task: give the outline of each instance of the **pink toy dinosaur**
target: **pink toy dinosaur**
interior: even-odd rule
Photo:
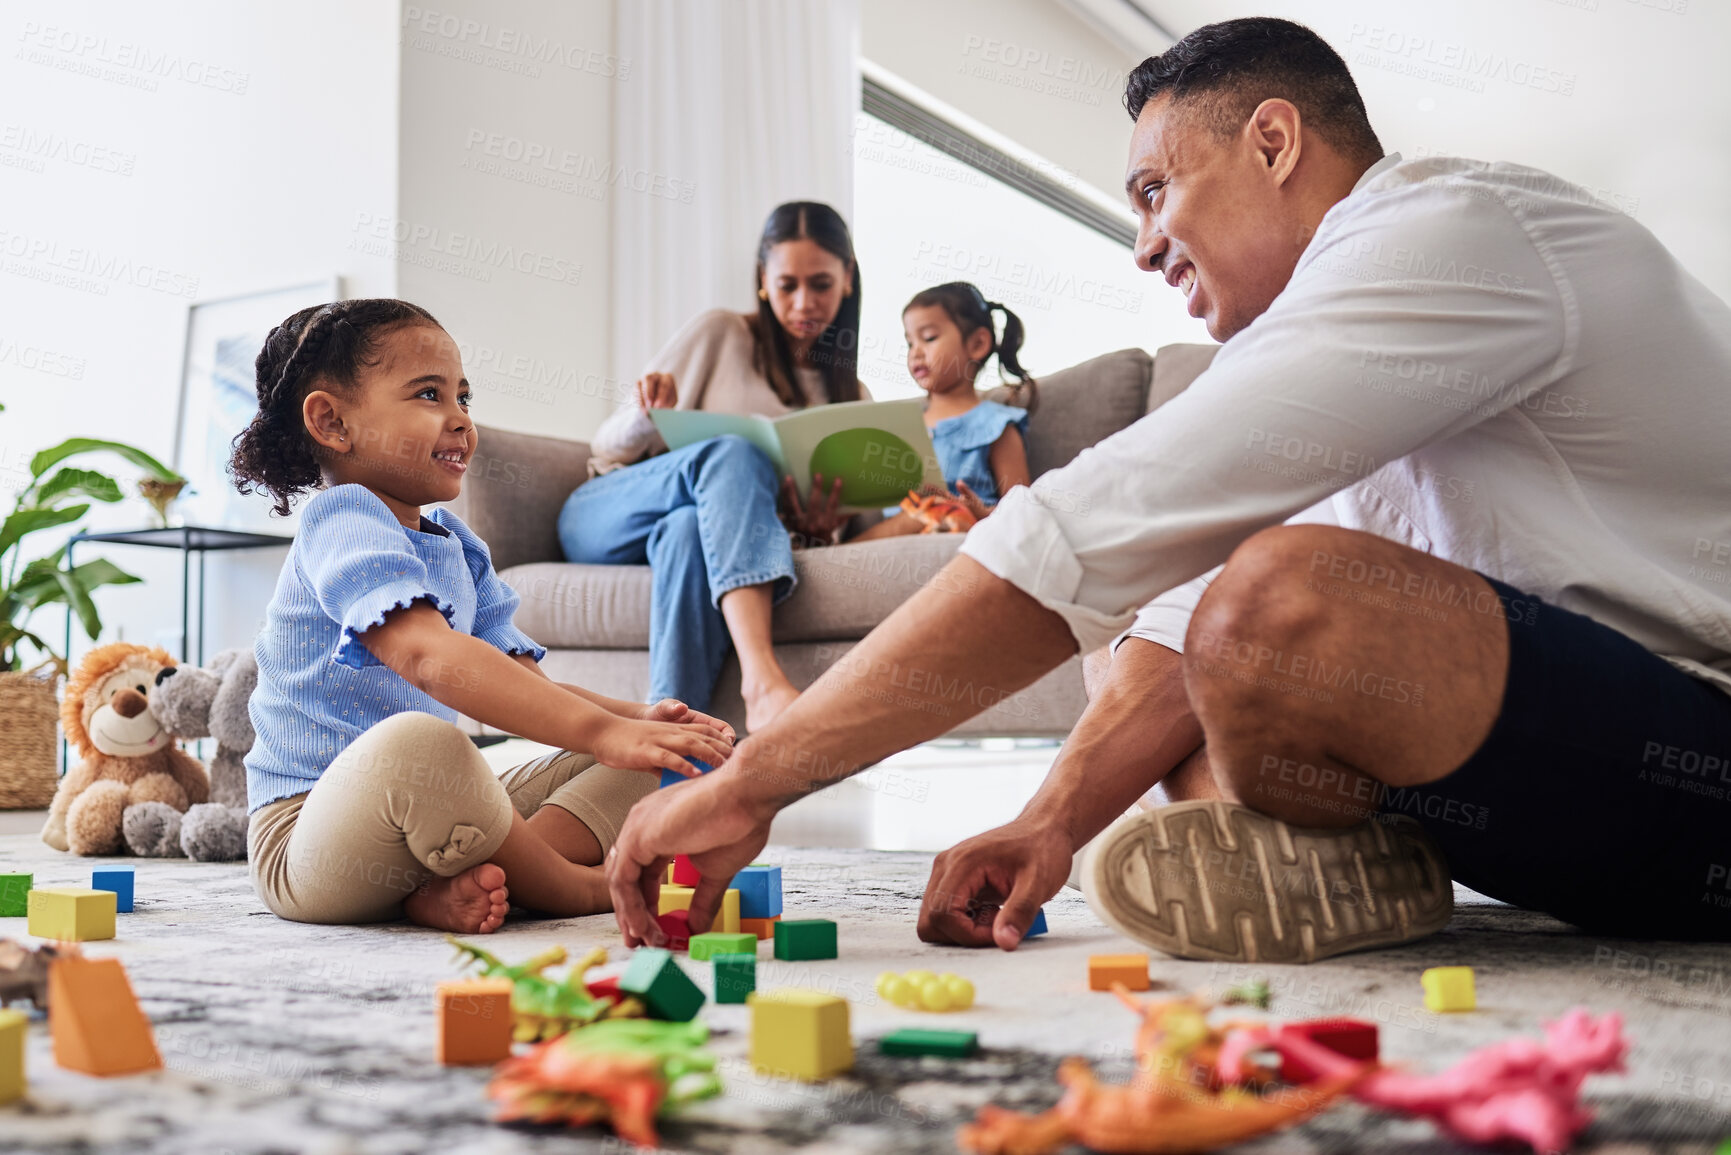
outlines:
[[[1480,1049],[1443,1074],[1423,1076],[1386,1068],[1368,1070],[1351,1088],[1350,1094],[1365,1104],[1385,1110],[1429,1118],[1459,1138],[1478,1143],[1517,1138],[1539,1151],[1563,1151],[1593,1117],[1578,1101],[1579,1087],[1589,1073],[1621,1072],[1628,1044],[1621,1034],[1621,1016],[1612,1012],[1595,1021],[1584,1009],[1576,1008],[1545,1027],[1545,1041],[1519,1037]],[[1279,1033],[1261,1025],[1234,1030],[1222,1047],[1216,1068],[1230,1081],[1245,1081],[1255,1070],[1247,1061],[1252,1052],[1272,1051],[1298,1059],[1321,1079],[1332,1080],[1369,1067],[1293,1032]]]

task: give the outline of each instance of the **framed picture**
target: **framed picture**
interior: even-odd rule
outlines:
[[[258,409],[254,363],[268,333],[287,317],[306,307],[342,298],[341,277],[334,276],[324,280],[194,303],[189,309],[178,411],[176,448],[172,467],[189,481],[175,505],[176,520],[186,525],[283,533],[291,520],[271,516],[271,498],[261,493],[242,495],[234,489],[226,470],[233,440],[250,422]]]

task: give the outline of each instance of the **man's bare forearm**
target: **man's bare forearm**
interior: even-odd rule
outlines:
[[[766,729],[743,740],[724,769],[768,808],[776,808],[852,774],[883,757],[942,734],[1029,685],[1076,652],[1076,642],[1062,618],[963,554],[946,565],[922,590],[898,608],[853,649],[841,657]]]
[[[1114,653],[1105,683],[1082,715],[1039,790],[1023,810],[1022,819],[1056,827],[1068,835],[1072,852],[1081,848],[1202,744],[1202,727],[1190,710],[1183,684],[1180,655],[1161,645],[1134,637],[1125,639]]]

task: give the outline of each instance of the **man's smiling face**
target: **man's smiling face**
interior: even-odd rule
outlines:
[[[1134,258],[1142,270],[1158,273],[1185,294],[1190,314],[1204,319],[1211,337],[1223,342],[1250,324],[1285,287],[1302,251],[1305,234],[1292,197],[1282,194],[1297,156],[1297,126],[1263,116],[1273,104],[1290,108],[1284,101],[1266,101],[1235,134],[1223,137],[1209,124],[1207,112],[1193,100],[1175,105],[1169,94],[1148,101],[1137,120],[1131,140],[1126,191],[1140,223]]]

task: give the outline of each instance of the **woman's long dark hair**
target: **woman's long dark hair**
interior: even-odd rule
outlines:
[[[1037,382],[1019,364],[1019,353],[1025,337],[1024,327],[1019,317],[1002,303],[987,301],[980,290],[969,281],[943,283],[916,294],[904,308],[903,313],[915,308],[942,307],[958,327],[964,341],[975,331],[984,329],[992,336],[992,344],[985,356],[997,355],[1001,379],[1011,390],[1011,402],[1032,412],[1037,404]],[[993,312],[1002,312],[1004,321],[1001,337],[992,318]],[[977,374],[984,364],[983,360],[973,371]]]
[[[807,238],[844,262],[852,272],[851,292],[844,297],[836,317],[819,337],[810,356],[822,374],[829,403],[860,400],[857,366],[861,301],[861,278],[848,227],[836,209],[820,202],[791,202],[776,206],[765,222],[757,255],[757,286],[761,290],[769,252],[780,243]],[[797,382],[790,343],[765,294],[759,294],[754,330],[756,341],[756,365],[783,404],[793,408],[804,408],[806,399]]]

